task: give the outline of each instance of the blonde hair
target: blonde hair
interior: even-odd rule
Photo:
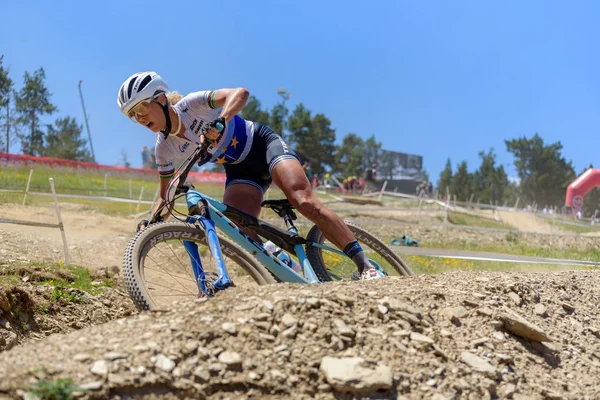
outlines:
[[[171,92],[166,93],[166,97],[167,99],[170,104],[174,105],[180,101],[183,97],[179,92],[175,91]]]

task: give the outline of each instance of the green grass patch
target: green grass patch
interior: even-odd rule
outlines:
[[[594,232],[600,232],[600,227],[596,226],[585,226],[572,224],[553,221],[551,224],[558,227],[562,230],[579,234]]]
[[[564,266],[549,264],[535,264],[489,261],[479,261],[460,259],[444,258],[420,256],[408,255],[404,255],[403,258],[417,274],[435,274],[447,272],[463,270],[482,271],[505,272],[548,272],[570,270],[581,270],[598,269],[592,266]]]
[[[152,201],[155,196],[159,181],[158,175],[145,177],[132,173],[112,173],[106,176],[106,187],[105,183],[105,174],[100,171],[70,169],[72,168],[53,168],[41,165],[33,166],[33,172],[29,190],[31,192],[51,193],[49,178],[53,177],[57,194],[96,196],[105,196],[137,200],[141,199],[147,201]],[[59,197],[59,203],[67,203],[82,204],[88,207],[109,214],[128,215],[136,211],[137,203],[119,203],[110,201]],[[0,169],[0,189],[25,190],[31,168],[7,166]],[[196,190],[218,200],[222,199],[224,188],[223,184],[217,183],[195,183]],[[0,203],[23,203],[24,193],[0,193]],[[38,196],[28,195],[26,203],[30,205],[52,203],[52,198],[48,196]],[[139,213],[151,208],[150,204],[140,204]]]
[[[74,384],[73,380],[69,378],[66,379],[60,378],[53,380],[48,380],[45,376],[34,384],[29,391],[29,393],[41,399],[48,400],[69,400],[73,399],[74,392],[84,392],[87,391]]]
[[[37,262],[32,262],[25,265],[21,264],[11,264],[0,266],[0,285],[5,286],[14,285],[22,282],[25,277],[28,283],[54,286],[55,290],[52,296],[53,300],[64,298],[70,301],[76,302],[81,300],[81,294],[74,294],[69,291],[69,288],[81,290],[94,295],[101,293],[107,287],[114,287],[114,281],[107,279],[94,279],[89,269],[77,266],[65,266],[61,263]]]
[[[518,242],[518,235],[513,234],[513,237],[517,237],[508,243],[490,243],[480,244],[473,242],[465,241],[443,242],[420,242],[421,247],[437,248],[478,251],[491,252],[527,256],[580,260],[596,262],[600,262],[600,250],[597,248],[589,248],[584,250],[549,248],[539,248],[527,246]]]

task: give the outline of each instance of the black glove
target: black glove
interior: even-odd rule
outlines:
[[[224,118],[222,117],[220,117],[215,120],[211,122],[208,124],[208,128],[209,130],[213,128],[214,128],[221,133],[223,132],[226,126],[226,122]]]
[[[222,134],[225,129],[226,125],[226,120],[222,117],[220,117],[212,121],[207,124],[207,132],[214,128],[215,129],[221,134]],[[205,135],[205,140],[206,140],[212,143],[213,142],[217,142],[220,138],[220,136],[217,138],[213,140],[208,139]]]
[[[147,220],[145,219],[141,221],[137,224],[136,232],[139,232],[144,229],[148,226],[150,222]]]

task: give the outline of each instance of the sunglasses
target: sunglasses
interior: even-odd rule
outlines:
[[[142,116],[148,112],[149,104],[164,93],[158,93],[148,99],[142,101],[138,103],[129,111],[128,115],[131,120],[136,123],[138,122],[138,117]]]

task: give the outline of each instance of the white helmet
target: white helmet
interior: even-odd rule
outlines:
[[[156,72],[149,71],[136,73],[131,76],[121,85],[117,98],[117,102],[120,109],[126,116],[131,109],[141,101],[148,99],[159,93],[165,93],[169,91],[167,84],[163,80]]]

